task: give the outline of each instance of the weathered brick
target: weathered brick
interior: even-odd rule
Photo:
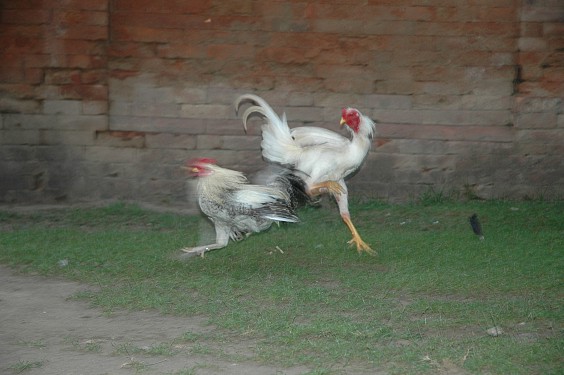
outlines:
[[[540,35],[548,36],[561,37],[564,33],[564,24],[561,22],[545,22],[547,23],[542,23],[542,34]],[[538,22],[534,24],[538,25]]]
[[[541,23],[533,22],[521,22],[520,27],[520,36],[523,37],[542,37],[543,33],[543,24]]]
[[[24,70],[22,66],[18,64],[18,65],[9,66],[3,65],[0,71],[0,83],[20,83],[25,82]]]
[[[478,111],[456,110],[385,110],[377,109],[373,111],[373,117],[383,122],[417,124],[464,125],[505,125],[511,122],[512,115],[509,109],[505,110],[484,110]]]
[[[5,24],[45,24],[49,22],[50,18],[50,14],[49,10],[45,9],[19,9],[17,10],[3,10],[1,16],[1,22]]]
[[[69,130],[56,130],[39,130],[40,136],[39,134],[40,143],[44,145],[54,145],[77,146],[92,146],[95,142],[95,131],[91,130],[77,130],[73,129]]]
[[[363,21],[351,19],[313,19],[312,22],[312,31],[320,33],[337,33],[358,34],[362,34],[364,30],[365,23]]]
[[[106,26],[92,25],[85,25],[81,24],[79,25],[75,25],[71,27],[62,27],[57,35],[58,38],[63,39],[73,39],[94,41],[99,40],[108,40],[108,29]]]
[[[119,41],[125,41],[129,42],[133,41],[142,42],[159,42],[163,43],[172,42],[182,39],[184,32],[182,29],[164,29],[144,27],[134,27],[117,25],[112,28],[112,39]]]
[[[107,64],[107,60],[104,56],[92,55],[79,54],[75,55],[68,55],[66,61],[66,66],[70,68],[92,69],[96,69],[105,68]]]
[[[557,6],[556,5],[552,7],[548,6],[536,6],[533,2],[531,5],[527,5],[523,6],[520,17],[522,21],[537,22],[556,22],[561,21],[562,13],[562,8]]]
[[[319,107],[332,108],[336,111],[343,107],[348,106],[353,106],[357,105],[363,101],[364,96],[356,94],[350,93],[330,93],[325,92],[321,93],[315,93],[314,100],[314,105]],[[367,102],[367,106],[371,105]],[[369,102],[371,100],[366,100]]]
[[[182,104],[180,111],[180,116],[186,118],[214,119],[221,119],[230,117],[234,108],[230,106],[215,104]]]
[[[78,83],[80,82],[80,70],[74,69],[46,69],[45,71],[44,82],[47,84],[59,85],[63,84]]]
[[[78,115],[82,113],[82,102],[75,100],[45,100],[43,103],[43,113],[48,114],[57,114],[74,115]]]
[[[182,134],[198,134],[205,133],[208,125],[206,120],[197,119],[158,117],[149,117],[121,116],[116,115],[109,118],[110,129],[115,130],[137,131],[150,132],[166,132]]]
[[[195,33],[199,29],[206,25],[202,16],[197,16],[178,13],[164,13],[129,11],[122,11],[116,10],[110,13],[111,24],[115,26],[161,28],[170,29],[194,29]],[[185,39],[180,39],[177,41],[182,41]]]
[[[556,112],[549,111],[547,112],[539,112],[521,113],[515,116],[514,122],[516,127],[522,129],[548,129],[557,127],[557,116]]]
[[[500,110],[511,109],[513,104],[513,97],[509,96],[496,96],[474,95],[464,95],[461,99],[461,109],[468,110]]]
[[[511,142],[514,137],[514,132],[512,128],[505,126],[456,126],[442,125],[400,124],[378,123],[378,137],[409,139],[424,139],[472,141],[497,142]]]
[[[254,55],[254,47],[247,44],[234,44],[232,45],[214,45],[208,46],[206,52],[208,57],[215,59],[234,59],[247,57],[248,59]]]
[[[313,92],[317,92],[323,90],[324,80],[319,77],[299,77],[284,75],[277,75],[275,76],[253,77],[254,79],[253,83],[246,89],[270,90],[274,89],[284,91],[294,90],[297,88],[301,90],[310,90]]]
[[[5,145],[12,145],[16,146],[29,145],[35,145],[39,143],[40,135],[38,130],[23,130],[15,129],[17,130],[4,131],[0,130],[0,144],[4,146]]]
[[[539,143],[544,145],[547,149],[553,145],[560,145],[564,144],[564,134],[561,129],[526,129],[518,131],[516,138],[516,141],[520,143]]]
[[[198,99],[197,103],[202,102],[199,100],[206,98],[212,103],[222,104],[229,105],[233,105],[237,97],[245,93],[239,89],[230,87],[228,88],[211,88],[207,89],[207,96],[205,90],[201,90],[201,92],[197,99]],[[235,110],[233,106],[233,111]]]
[[[53,15],[52,21],[57,24],[63,26],[83,25],[106,26],[108,25],[108,13],[104,11],[80,10],[71,10],[66,9],[62,10],[54,10]]]
[[[423,109],[440,110],[458,110],[463,109],[463,96],[455,95],[457,96],[449,95],[438,95],[425,94],[421,95],[412,95],[413,103],[412,108],[419,110]]]
[[[76,154],[76,161],[95,161],[98,163],[131,163],[132,160],[139,160],[142,150],[138,148],[122,147],[117,147],[102,145],[97,145],[95,146],[83,147],[80,154]]]
[[[148,117],[152,116],[159,117],[178,117],[180,113],[179,108],[181,107],[174,103],[163,103],[141,102],[133,102],[130,106],[131,113],[137,116],[141,116]]]
[[[143,44],[132,42],[124,41],[119,43],[114,43],[108,47],[108,56],[121,58],[126,57],[135,57],[139,58],[146,57],[154,57],[156,54],[156,46],[149,44]],[[166,50],[170,48],[158,46]],[[178,48],[182,49],[183,45]]]
[[[367,72],[365,67],[359,66],[345,66],[337,64],[333,64],[331,65],[317,65],[315,73],[318,77],[335,79],[337,76],[339,80],[340,79],[348,78],[353,79],[361,79]]]
[[[0,96],[0,111],[5,112],[30,113],[39,113],[41,106],[38,100],[34,100],[4,97],[2,99]]]
[[[164,58],[203,58],[211,52],[213,55],[214,51],[210,51],[203,46],[199,45],[177,45],[170,44],[166,45],[159,45],[157,48],[157,56]]]
[[[55,1],[55,8],[66,9],[81,9],[97,11],[106,11],[108,8],[108,2],[105,0],[68,0],[62,3]]]
[[[222,137],[222,148],[229,150],[253,150],[258,153],[260,153],[260,148],[261,138],[258,136],[250,136],[246,135],[238,136],[231,136],[227,135]]]
[[[531,37],[523,37],[518,39],[518,46],[519,50],[524,51],[545,51],[547,48],[547,43],[544,38],[536,37],[537,38]]]
[[[81,113],[85,115],[100,115],[107,114],[108,112],[108,102],[106,101],[94,101],[84,100],[86,101],[82,101],[82,111]]]
[[[556,112],[563,108],[562,107],[564,102],[563,98],[549,98],[527,97],[520,96],[515,98],[515,109],[522,113],[539,112]]]
[[[152,13],[191,14],[197,14],[206,10],[209,6],[207,2],[203,1],[192,1],[188,2],[180,0],[176,0],[168,1],[166,4],[149,0],[116,0],[114,6],[116,10],[127,11],[138,11]]]
[[[108,79],[108,75],[106,69],[95,69],[93,70],[82,71],[79,77],[79,82],[86,84],[106,84]]]
[[[44,73],[42,69],[32,68],[26,68],[24,71],[24,82],[27,83],[35,85],[42,83],[44,78]]]
[[[362,103],[366,106],[371,108],[390,109],[408,109],[412,107],[413,103],[413,97],[405,95],[385,95],[374,94],[370,95],[364,95]]]
[[[114,147],[137,148],[141,148],[145,147],[145,133],[141,132],[117,131],[113,131],[100,131],[96,132],[96,138],[95,136],[96,144],[105,147]]]
[[[373,92],[376,92],[384,94],[397,95],[412,95],[415,93],[420,92],[418,83],[408,80],[384,80],[380,81],[378,80],[374,82],[373,88]]]
[[[72,115],[38,114],[4,114],[4,129],[45,129],[47,126],[49,129],[76,130],[103,130],[107,129],[108,123],[106,116],[94,116]]]
[[[81,99],[93,101],[108,100],[108,88],[106,85],[94,84],[71,84],[69,85],[64,85],[60,86],[60,92],[62,96],[66,99]]]
[[[355,93],[368,94],[374,92],[374,83],[368,80],[360,78],[355,79],[331,78],[326,78],[323,82],[323,86],[327,91],[332,92],[348,92]]]
[[[167,149],[171,148],[190,149],[196,149],[196,136],[192,135],[181,134],[161,133],[147,133],[145,136],[146,139],[145,142],[146,147],[150,148]]]
[[[4,161],[15,162],[13,163],[9,163],[15,166],[19,163],[20,167],[25,164],[21,162],[25,162],[36,159],[36,153],[37,149],[35,146],[18,144],[19,145],[5,145],[0,148],[0,161]],[[7,132],[3,132],[2,135],[8,134]],[[5,165],[6,163],[2,163]]]

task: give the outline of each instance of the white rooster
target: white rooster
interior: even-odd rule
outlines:
[[[334,196],[338,204],[340,215],[352,234],[352,239],[348,243],[356,246],[358,252],[374,253],[371,247],[363,241],[351,220],[348,205],[348,192],[345,179],[360,168],[370,149],[375,128],[374,122],[354,108],[342,108],[341,126],[345,124],[351,135],[350,139],[327,129],[316,127],[298,127],[290,129],[287,124],[285,112],[281,119],[265,101],[257,95],[245,94],[236,99],[235,106],[237,113],[244,102],[249,102],[253,104],[243,112],[242,117],[245,130],[247,130],[247,120],[252,114],[257,113],[265,117],[267,122],[262,125],[262,140],[261,144],[263,157],[269,161],[294,168],[304,174],[308,195],[313,196],[328,192]]]
[[[187,168],[191,176],[197,179],[197,196],[200,209],[213,223],[215,227],[216,237],[215,243],[196,247],[182,249],[186,256],[199,255],[203,256],[205,252],[226,247],[230,239],[237,241],[241,240],[253,232],[260,232],[267,229],[275,222],[299,222],[298,218],[294,212],[297,202],[305,196],[304,184],[303,180],[287,171],[281,171],[268,174],[266,185],[257,185],[249,184],[243,173],[217,166],[215,160],[206,158],[199,158],[188,162]]]

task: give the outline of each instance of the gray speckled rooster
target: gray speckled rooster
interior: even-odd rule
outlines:
[[[206,245],[182,249],[186,254],[203,256],[205,252],[227,246],[229,239],[240,241],[250,234],[266,230],[275,222],[298,222],[299,220],[294,211],[300,198],[306,197],[303,182],[300,178],[288,171],[270,174],[263,185],[256,185],[250,184],[244,174],[240,172],[219,167],[214,159],[200,158],[188,162],[187,168],[191,176],[197,179],[197,196],[200,209],[213,223],[215,227],[216,237],[215,243]]]

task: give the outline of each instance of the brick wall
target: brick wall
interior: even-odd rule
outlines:
[[[251,173],[261,164],[257,121],[246,136],[231,104],[241,93],[254,92],[266,98],[277,111],[286,111],[291,127],[305,124],[337,129],[341,106],[354,106],[378,121],[375,143],[365,167],[349,182],[354,195],[399,200],[414,198],[431,189],[487,198],[564,195],[564,30],[564,9],[558,0],[497,0],[451,1],[376,0],[372,1],[174,0],[163,2],[141,0],[4,0],[1,5],[0,130],[0,201],[17,202],[118,198],[165,203],[185,201],[185,176],[180,167],[186,159],[197,156],[215,156],[223,165]]]

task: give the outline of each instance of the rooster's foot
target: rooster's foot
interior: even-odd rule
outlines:
[[[188,248],[182,248],[181,251],[184,252],[187,257],[196,256],[200,256],[203,258],[206,251],[209,251],[210,249],[206,247],[198,247],[192,248],[186,247]]]
[[[363,251],[370,255],[374,256],[376,253],[372,248],[359,237],[354,237],[347,243],[350,245],[356,245],[357,251],[360,255]]]
[[[324,182],[314,185],[309,189],[309,195],[314,196],[319,195],[323,193],[329,193],[336,196],[340,195],[345,193],[345,189],[336,181],[324,181]]]

